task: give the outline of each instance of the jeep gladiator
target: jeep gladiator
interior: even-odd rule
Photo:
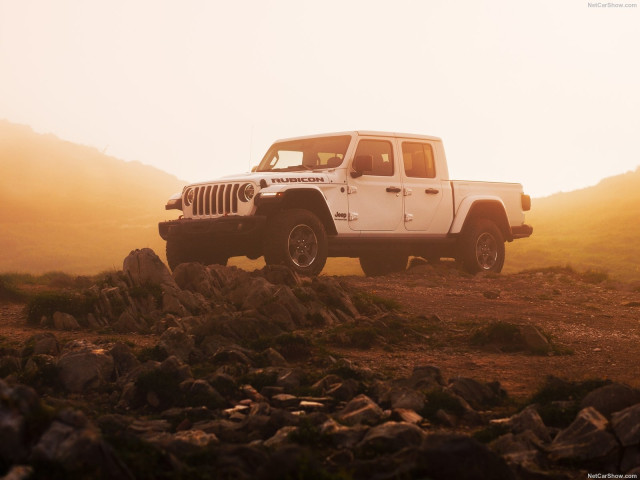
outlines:
[[[302,275],[318,275],[324,267],[327,257],[358,257],[365,275],[381,275],[405,269],[409,256],[420,256],[432,261],[445,257],[456,259],[467,272],[501,272],[505,258],[505,242],[530,236],[533,230],[525,221],[524,212],[530,209],[531,200],[520,184],[450,180],[442,141],[437,137],[396,133],[356,131],[293,138],[274,142],[253,172],[224,177],[214,181],[191,184],[169,199],[165,209],[183,210],[179,219],[159,223],[160,236],[166,241],[167,260],[172,269],[182,263],[225,264],[231,256],[264,257],[267,264],[283,264]]]

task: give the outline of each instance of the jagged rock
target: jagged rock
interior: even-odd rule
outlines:
[[[563,460],[572,461],[603,460],[618,451],[619,445],[614,436],[607,431],[608,422],[605,417],[592,407],[588,407],[580,411],[571,425],[557,435],[548,449],[550,459],[557,461]]]
[[[199,263],[184,263],[177,266],[173,272],[173,277],[177,285],[183,290],[187,290],[195,293],[199,293],[207,298],[217,297],[220,293],[210,272],[206,267]]]
[[[117,320],[127,305],[119,287],[106,287],[101,290],[98,299],[98,309],[100,313],[113,321]]]
[[[135,368],[140,365],[140,363],[128,345],[118,342],[111,349],[109,353],[113,358],[115,371],[117,376],[121,376],[126,374]]]
[[[289,364],[286,360],[278,351],[270,347],[265,350],[262,353],[267,363],[271,366],[286,366]]]
[[[305,376],[305,372],[298,368],[294,368],[292,369],[285,369],[280,372],[277,377],[276,381],[276,385],[283,387],[286,389],[294,389],[299,387],[302,383]]]
[[[6,407],[0,403],[0,437],[3,441],[0,441],[0,461],[4,464],[19,463],[25,461],[28,453],[27,442],[27,434],[25,417],[15,410]]]
[[[402,408],[397,408],[392,410],[391,419],[395,421],[404,422],[414,424],[419,424],[423,422],[424,418],[413,410]]]
[[[60,354],[60,345],[53,333],[39,333],[31,337],[26,341],[26,345],[32,345],[32,351],[28,352],[26,347],[23,352],[23,356],[33,354],[38,355],[43,354],[45,355],[56,356]]]
[[[112,323],[112,327],[116,332],[123,333],[148,333],[149,328],[145,321],[139,316],[128,309],[120,314],[116,322]]]
[[[162,294],[162,312],[166,314],[173,314],[179,317],[188,316],[190,314],[182,303],[181,303],[176,290],[164,290]]]
[[[425,436],[420,428],[410,423],[390,421],[374,427],[369,430],[357,447],[366,457],[380,453],[394,452],[409,446],[419,446]]]
[[[21,364],[20,360],[17,356],[9,355],[0,356],[0,378],[6,377],[12,374],[17,373],[21,370]]]
[[[454,434],[435,434],[427,436],[419,452],[416,468],[412,473],[415,478],[421,477],[443,479],[448,478],[460,480],[490,479],[495,480],[515,480],[515,476],[502,459],[483,445],[468,437]]]
[[[314,277],[312,281],[312,287],[317,293],[320,299],[326,304],[335,308],[339,309],[353,317],[356,317],[360,314],[353,304],[349,296],[345,291],[345,290],[335,278],[329,277]]]
[[[275,294],[279,287],[272,284],[262,277],[255,277],[246,282],[240,283],[234,290],[230,292],[228,298],[242,310],[251,310],[256,309],[268,301],[272,301]]]
[[[32,466],[22,465],[13,465],[8,471],[2,478],[2,480],[28,480],[33,478],[34,470]]]
[[[336,415],[337,419],[347,424],[357,424],[361,423],[374,424],[380,421],[383,416],[383,411],[374,401],[364,394],[361,394],[351,400],[345,407],[345,408]]]
[[[530,405],[519,413],[508,418],[496,420],[492,420],[491,423],[495,425],[502,425],[510,429],[512,433],[518,434],[528,431],[532,432],[536,437],[542,441],[547,443],[551,441],[551,436],[549,430],[538,413],[536,407],[532,405]]]
[[[640,446],[636,445],[629,447],[625,448],[622,457],[620,464],[620,470],[625,473],[629,473],[634,469],[640,469]]]
[[[308,310],[287,285],[283,285],[278,287],[271,297],[273,302],[285,309],[293,322],[297,325],[301,325],[307,316]]]
[[[190,383],[186,392],[187,396],[187,403],[191,405],[202,405],[211,408],[217,408],[226,404],[225,399],[207,382],[205,380],[199,379],[191,381],[189,379],[184,381]]]
[[[297,274],[287,266],[279,265],[267,265],[257,273],[265,277],[270,283],[278,285],[285,285],[292,288],[301,284],[301,280]]]
[[[640,403],[637,404],[615,413],[612,416],[611,424],[613,429],[621,444],[626,447],[640,444]]]
[[[293,395],[282,393],[284,394],[279,394],[272,396],[271,401],[274,406],[280,408],[286,408],[298,406],[300,402],[299,398]]]
[[[250,366],[253,364],[252,360],[248,357],[244,350],[236,345],[230,345],[228,346],[224,346],[219,348],[213,356],[212,360],[218,363],[238,363]]]
[[[92,472],[99,473],[102,478],[115,479],[132,479],[133,477],[126,467],[119,461],[109,446],[102,440],[98,431],[92,427],[78,429],[57,420],[54,420],[47,430],[40,438],[38,442],[33,448],[31,454],[31,461],[40,462],[49,462],[60,465],[68,472]]]
[[[159,346],[165,349],[166,352],[170,355],[174,355],[183,361],[188,362],[191,353],[195,346],[194,339],[179,328],[175,327],[170,327],[160,336]]]
[[[551,349],[551,345],[546,337],[542,334],[538,328],[532,325],[527,324],[519,326],[520,335],[525,349],[533,353],[539,354],[548,353]]]
[[[516,434],[510,433],[503,435],[489,444],[490,449],[498,454],[510,465],[517,471],[523,472],[523,478],[529,478],[526,473],[539,475],[544,472],[540,465],[543,460],[544,445],[538,437],[531,431],[526,431]],[[536,475],[530,476],[537,479]],[[546,478],[544,475],[540,478]]]
[[[185,430],[174,433],[162,432],[157,432],[148,434],[142,437],[146,441],[160,448],[165,449],[178,457],[192,455],[213,444],[217,444],[220,442],[216,435],[212,433],[207,433],[200,430],[192,429],[190,430]]]
[[[162,373],[169,375],[174,375],[179,381],[183,381],[187,379],[193,378],[193,376],[189,365],[185,365],[178,357],[172,355],[167,358],[160,364],[159,369]]]
[[[343,381],[341,377],[337,375],[333,374],[329,374],[324,377],[316,382],[316,383],[312,385],[311,390],[315,394],[324,394],[329,389],[333,386],[338,384]]]
[[[347,379],[333,385],[326,390],[326,395],[333,397],[337,400],[344,401],[348,401],[354,398],[357,393],[360,389],[360,385],[358,381],[354,379]]]
[[[263,445],[268,448],[276,449],[281,447],[286,444],[290,443],[289,437],[293,432],[297,431],[298,427],[292,426],[284,426],[277,431],[273,436],[266,440]]]
[[[171,274],[166,266],[155,253],[154,251],[148,248],[134,250],[123,260],[123,272],[129,279],[133,285],[139,286],[154,285],[166,285],[178,288]]]
[[[361,441],[365,434],[369,429],[369,427],[362,425],[357,425],[349,427],[341,425],[331,418],[322,424],[319,429],[320,433],[328,438],[333,446],[337,448],[352,448]]]
[[[80,393],[90,388],[96,388],[106,384],[110,379],[114,369],[114,362],[113,357],[101,349],[93,348],[93,349],[82,351],[73,351],[63,354],[59,359],[57,363],[60,379],[63,385],[69,392]]]
[[[585,396],[580,405],[581,408],[592,407],[596,409],[606,417],[611,419],[611,414],[620,411],[636,404],[640,403],[640,391],[627,385],[617,383],[614,383],[600,387],[594,390]]]
[[[66,313],[60,312],[55,312],[53,315],[53,323],[54,327],[58,330],[76,330],[80,329],[80,326],[75,318],[71,315]]]
[[[500,394],[500,390],[499,385],[493,388],[488,384],[482,383],[470,378],[461,377],[457,377],[450,380],[448,388],[453,392],[468,402],[473,408],[478,409],[493,406],[500,403],[503,398]]]
[[[415,390],[403,387],[399,387],[395,388],[391,388],[381,396],[380,401],[381,405],[389,406],[393,409],[410,409],[415,411],[419,411],[423,409],[425,404],[425,398],[424,394]]]
[[[426,365],[424,366],[415,366],[411,376],[408,380],[412,388],[416,388],[427,389],[445,385],[441,372],[439,368],[431,365]]]

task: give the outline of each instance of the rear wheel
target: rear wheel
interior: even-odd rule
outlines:
[[[368,253],[359,257],[361,267],[366,276],[379,276],[402,271],[406,269],[408,261],[408,255],[382,252],[377,252],[375,253]]]
[[[505,252],[504,239],[500,230],[494,222],[488,219],[482,218],[474,221],[461,238],[459,257],[463,267],[468,272],[474,274],[480,272],[489,272],[498,273],[502,270],[505,259]]]
[[[287,266],[296,272],[302,275],[312,276],[320,273],[324,267],[328,253],[328,244],[326,232],[324,226],[317,216],[308,210],[300,209],[293,209],[280,212],[271,219],[267,228],[264,251],[265,262],[269,265],[279,264]]]
[[[197,262],[206,265],[215,264],[226,265],[229,257],[226,255],[215,251],[215,248],[203,242],[192,240],[186,240],[182,238],[168,238],[166,246],[166,255],[169,266],[172,271],[181,263]]]

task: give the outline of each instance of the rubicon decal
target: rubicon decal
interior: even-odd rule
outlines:
[[[284,178],[273,178],[271,183],[321,183],[325,180],[321,177],[288,177]]]

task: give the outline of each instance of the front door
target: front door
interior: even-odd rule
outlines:
[[[348,217],[350,229],[358,231],[392,231],[401,227],[403,202],[401,174],[394,157],[394,140],[385,140],[361,138],[357,146],[354,159],[360,156],[372,156],[372,170],[363,172],[362,176],[356,178],[348,177],[348,188],[349,210]]]

